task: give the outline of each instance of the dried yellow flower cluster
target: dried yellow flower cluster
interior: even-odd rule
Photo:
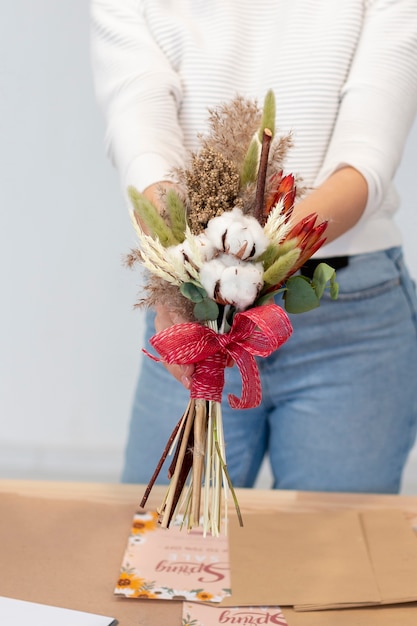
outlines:
[[[191,230],[194,234],[198,234],[204,230],[209,220],[238,205],[237,198],[240,185],[240,176],[234,163],[209,147],[204,147],[199,154],[193,154],[190,168],[185,171],[185,176],[188,192],[188,219]]]

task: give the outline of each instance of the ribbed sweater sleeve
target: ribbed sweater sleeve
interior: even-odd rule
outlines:
[[[182,134],[177,117],[178,106],[181,100],[181,87],[179,77],[149,32],[143,13],[142,2],[135,0],[125,0],[117,2],[105,0],[94,0],[91,5],[92,38],[92,58],[97,99],[104,113],[106,124],[105,140],[107,153],[118,170],[123,188],[132,183],[142,190],[157,180],[166,180],[168,172],[174,167],[181,165],[184,152]]]
[[[407,136],[416,114],[417,98],[417,0],[370,0],[367,5],[361,36],[348,78],[342,91],[340,107],[329,147],[317,181],[318,185],[343,164],[353,165],[366,177],[369,193],[366,212],[373,212],[381,207],[400,161]]]
[[[355,226],[320,251],[327,255],[354,254],[400,245],[401,235],[392,218],[399,205],[394,179],[417,108],[417,0],[257,0],[134,0],[90,0],[92,15],[92,61],[97,97],[105,115],[107,151],[118,170],[123,191],[130,183],[142,190],[150,184],[167,179],[174,168],[183,165],[191,150],[198,149],[197,134],[206,132],[207,110],[233,98],[237,93],[260,102],[269,87],[275,91],[277,102],[277,125],[282,133],[292,132],[295,144],[286,161],[287,170],[299,175],[307,188],[314,188],[344,165],[351,165],[362,173],[368,183],[368,203],[364,214]]]

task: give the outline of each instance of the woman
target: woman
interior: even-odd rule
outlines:
[[[171,169],[185,164],[189,151],[197,148],[197,134],[207,130],[207,111],[239,94],[261,101],[269,88],[276,94],[278,132],[293,134],[294,145],[286,164],[286,170],[300,176],[309,191],[295,206],[295,219],[314,212],[329,222],[326,245],[317,254],[336,268],[340,291],[338,302],[323,299],[320,308],[291,320],[295,333],[281,349],[259,363],[263,390],[263,402],[257,409],[234,411],[224,404],[224,423],[228,467],[234,486],[252,487],[264,456],[268,452],[276,488],[347,491],[398,492],[402,470],[415,438],[417,423],[417,305],[415,292],[402,258],[401,236],[392,218],[400,203],[392,181],[417,109],[417,0],[261,0],[255,4],[249,0],[92,0],[93,60],[97,96],[106,116],[106,149],[119,171],[123,189],[132,184],[157,202],[160,183],[169,185]],[[167,369],[144,358],[134,401],[123,481],[147,483],[171,430],[186,405],[192,368],[174,366]],[[169,310],[159,306],[156,318],[157,331],[175,322]],[[234,367],[228,371],[228,390],[240,395],[239,374]],[[147,338],[155,332],[154,314],[147,314]]]

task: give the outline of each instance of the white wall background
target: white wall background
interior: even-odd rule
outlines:
[[[0,443],[0,477],[45,478],[79,480],[118,480],[139,359],[142,315],[132,309],[139,283],[139,276],[122,267],[122,258],[135,241],[116,177],[103,152],[103,123],[94,98],[89,61],[89,0],[13,0],[0,6]],[[415,124],[399,176],[404,203],[399,219],[404,228],[406,254],[413,274],[417,278],[417,214],[415,196],[417,149],[417,128]],[[404,490],[417,492],[417,451],[407,469]],[[268,482],[268,468],[262,474],[261,484]]]

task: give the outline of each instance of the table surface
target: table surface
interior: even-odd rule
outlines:
[[[404,512],[411,525],[417,526],[417,496],[403,495],[365,494],[310,492],[279,490],[237,489],[236,492],[242,513],[252,513],[282,511],[296,511],[310,512],[328,510],[345,510],[396,509]],[[94,483],[10,480],[0,480],[0,493],[13,493],[27,496],[60,499],[83,500],[113,504],[125,504],[138,503],[144,491],[144,486],[113,483]],[[156,509],[160,502],[166,488],[161,486],[155,486],[148,499],[147,508]]]
[[[0,480],[0,545],[3,553],[0,562],[0,595],[2,595],[117,617],[121,626],[181,626],[181,608],[179,604],[163,601],[143,601],[115,598],[112,592],[125,547],[133,513],[137,508],[144,490],[142,485],[14,480]],[[411,525],[417,529],[417,496],[327,493],[239,489],[236,493],[243,514],[280,511],[289,512],[309,512],[331,510],[359,510],[396,509],[403,512]],[[155,510],[160,503],[166,488],[157,486],[152,491],[147,508]],[[366,613],[366,625],[380,624],[380,613]],[[337,624],[351,626],[352,614],[348,611],[346,616],[339,612]],[[416,612],[407,622],[401,614],[401,624],[415,625]],[[391,623],[398,623],[398,614],[394,612]],[[295,614],[288,624],[308,623],[293,621]],[[322,621],[312,622],[311,626],[322,625]],[[50,576],[50,572],[59,572],[58,576]],[[80,520],[74,521],[74,516],[81,516]]]

